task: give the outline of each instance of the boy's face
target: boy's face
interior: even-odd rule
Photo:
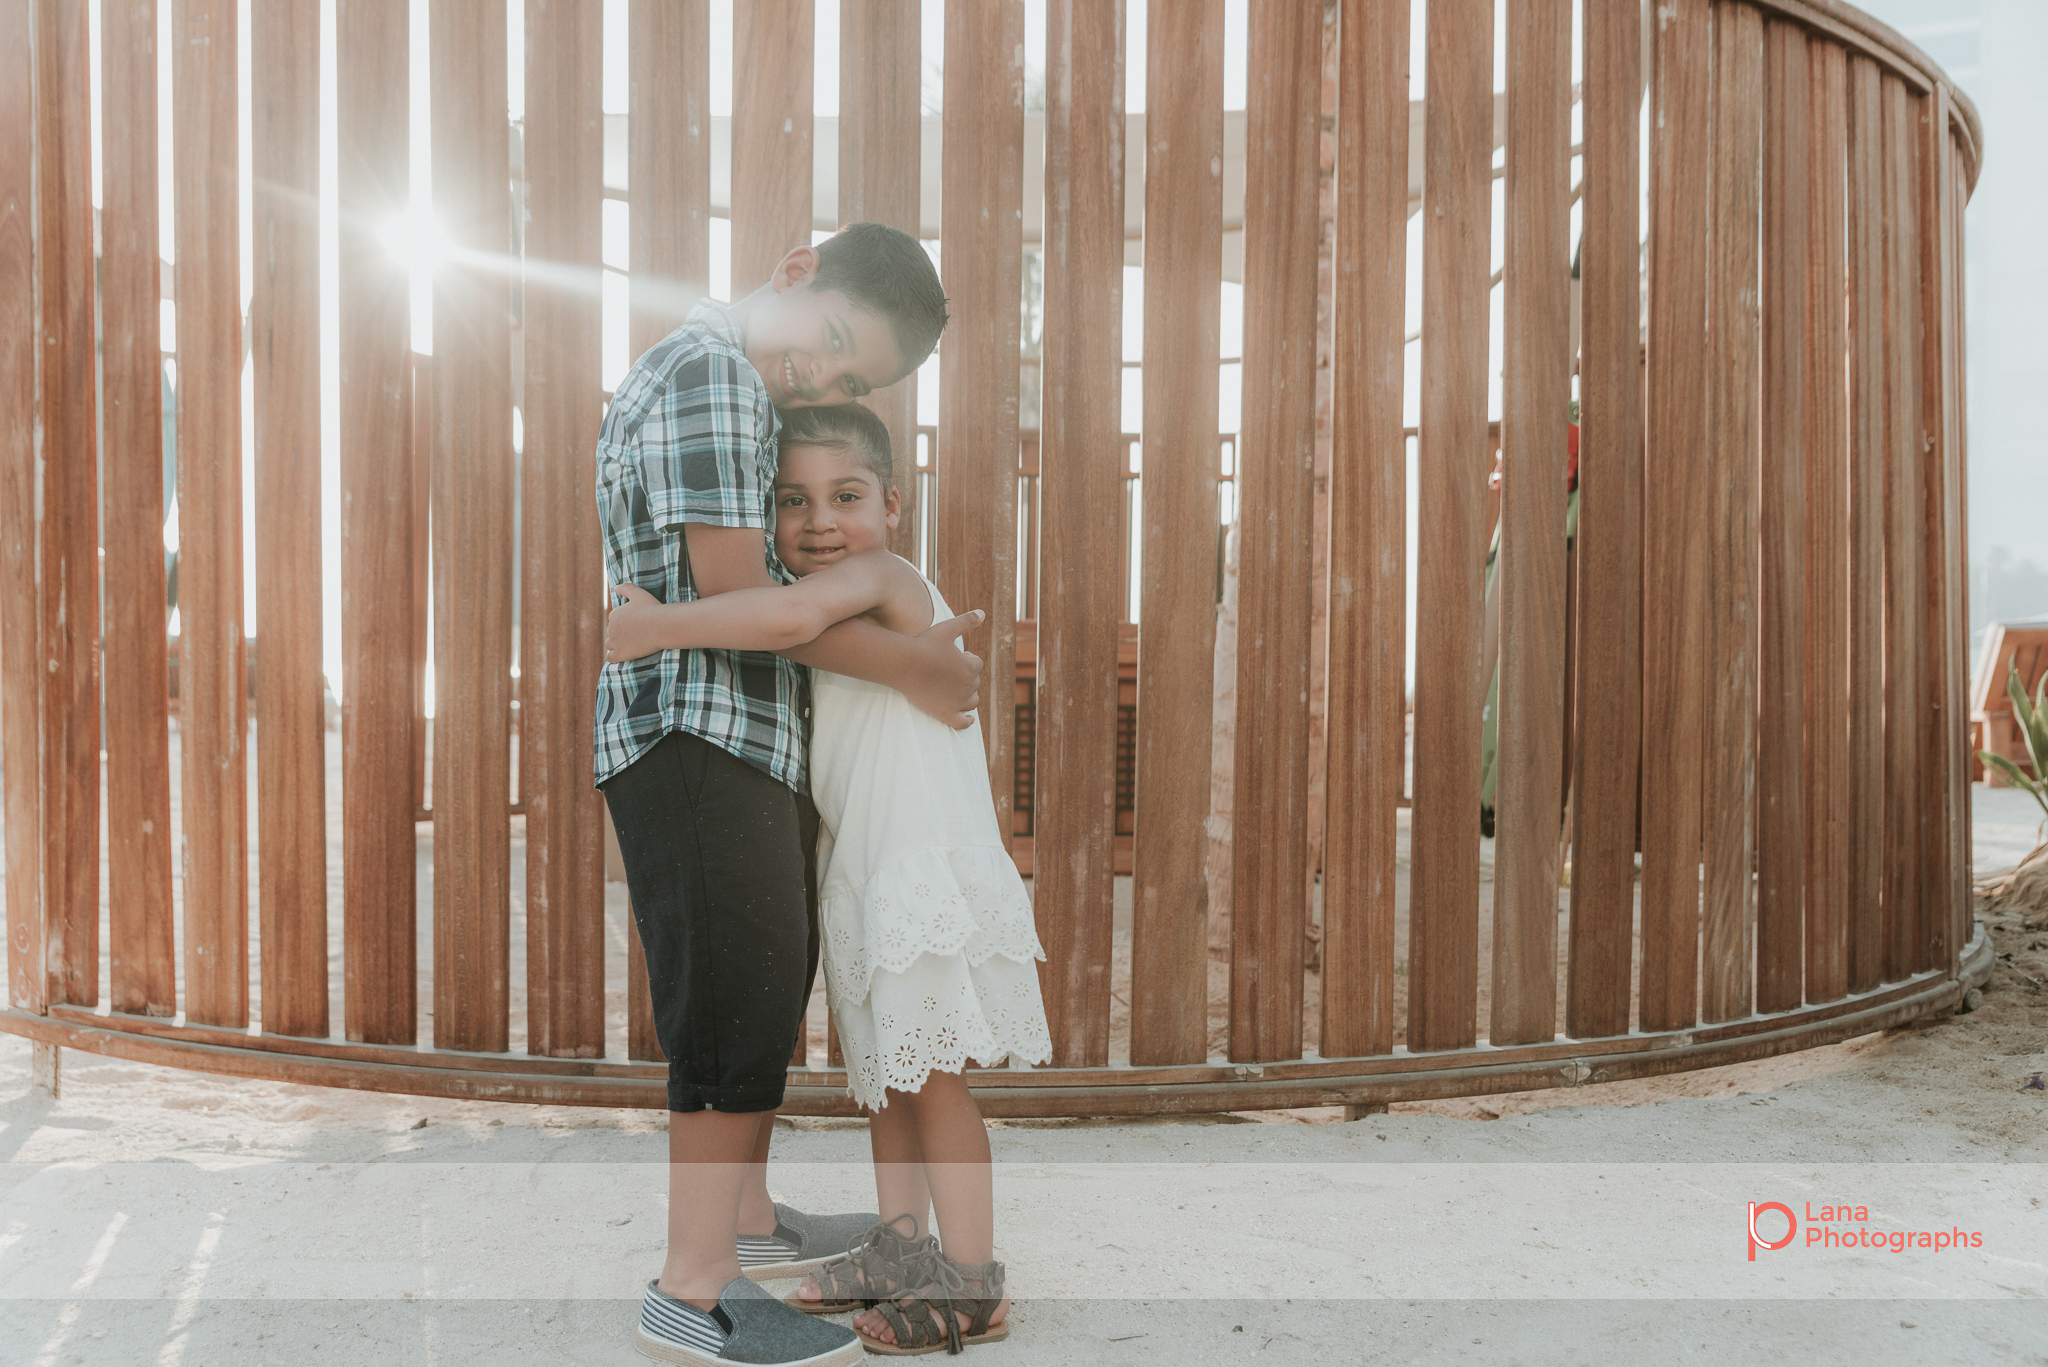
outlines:
[[[889,320],[851,302],[842,292],[811,289],[817,270],[817,251],[807,247],[792,250],[778,265],[770,281],[771,292],[758,299],[748,313],[745,328],[745,354],[766,383],[772,402],[781,409],[846,403],[901,380],[905,369]]]
[[[847,454],[829,447],[793,446],[782,449],[777,477],[775,546],[778,557],[797,576],[809,575],[857,552],[886,547],[889,531],[899,523],[900,501],[894,489],[884,491],[874,473]]]

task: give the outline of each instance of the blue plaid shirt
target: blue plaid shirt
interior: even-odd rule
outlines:
[[[682,523],[761,528],[767,567],[777,583],[794,582],[772,549],[773,499],[780,423],[763,382],[745,357],[740,330],[726,309],[706,300],[695,307],[684,324],[640,357],[620,383],[601,426],[597,449],[597,493],[609,583],[638,585],[666,603],[696,599]],[[806,784],[805,718],[809,682],[804,668],[767,652],[676,650],[604,667],[598,681],[594,731],[594,778],[600,785],[632,763],[672,730],[698,735],[802,793]]]

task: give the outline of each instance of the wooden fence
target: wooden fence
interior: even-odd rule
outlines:
[[[1223,0],[1150,0],[1145,48],[1128,44],[1121,0],[1048,0],[1042,113],[1028,106],[1022,0],[946,0],[943,52],[920,51],[917,0],[841,0],[836,217],[919,226],[922,64],[943,66],[937,241],[951,303],[937,429],[924,433],[929,556],[949,600],[990,609],[985,724],[996,804],[1011,820],[1018,558],[1036,605],[1030,819],[1053,1066],[976,1075],[991,1115],[1110,1113],[1383,1102],[1641,1076],[1803,1048],[1947,1009],[1990,965],[1969,915],[1961,216],[1981,155],[1975,111],[1918,50],[1839,0],[1659,0],[1583,0],[1584,85],[1573,84],[1571,4],[1505,0],[1505,92],[1495,92],[1493,0],[1429,0],[1424,99],[1409,106],[1410,6],[1366,0],[1251,3],[1240,188],[1227,185]],[[455,250],[434,280],[432,363],[410,352],[407,274],[377,233],[407,209],[410,78],[405,5],[301,0],[168,5],[172,138],[158,141],[159,20],[151,0],[101,0],[95,68],[86,0],[4,0],[0,5],[0,713],[4,726],[9,1003],[0,1026],[42,1042],[221,1072],[452,1096],[659,1107],[662,1069],[605,892],[588,722],[604,612],[590,450],[601,417],[602,206],[629,204],[632,349],[670,330],[709,277],[714,152],[708,0],[632,0],[624,188],[610,182],[598,0],[523,0],[524,120],[509,123],[504,0],[430,0],[433,204]],[[743,288],[814,228],[811,0],[737,0],[730,146],[732,277]],[[1219,291],[1228,247],[1244,287],[1229,903],[1209,905],[1217,568]],[[330,60],[337,112],[340,804],[328,802],[321,652],[320,90]],[[1479,835],[1490,374],[1500,368],[1498,820],[1489,864]],[[1141,516],[1128,921],[1116,909],[1118,666],[1132,506]],[[166,677],[161,300],[176,302],[177,710]],[[1043,261],[1038,431],[1020,539],[1019,285],[1028,249]],[[1143,428],[1135,455],[1121,434],[1120,290],[1133,252],[1143,254]],[[849,1109],[817,1032],[791,1074],[790,1111]],[[1412,713],[1407,687],[1410,379],[1419,392]],[[176,277],[158,256],[158,147],[172,147]],[[1568,580],[1564,417],[1576,395],[1583,429]],[[1404,336],[1410,213],[1421,210],[1420,348]],[[906,448],[918,437],[909,384],[872,399]],[[243,544],[243,395],[253,395],[253,544]],[[251,702],[243,574],[253,556],[262,668]],[[237,62],[250,49],[249,181],[238,172]],[[418,924],[419,848],[431,832],[430,937]],[[1123,109],[1127,62],[1150,73],[1142,120]],[[1027,186],[1027,125],[1045,186]]]

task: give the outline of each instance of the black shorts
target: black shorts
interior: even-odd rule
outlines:
[[[761,1112],[778,1107],[818,963],[819,949],[813,870],[817,818],[812,803],[769,775],[696,735],[674,731],[602,786],[617,833],[634,914],[646,958],[657,1036],[669,1062],[668,1105],[671,1111]]]

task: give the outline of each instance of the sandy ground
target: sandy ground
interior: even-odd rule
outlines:
[[[1640,1082],[1412,1105],[1346,1124],[1335,1110],[1257,1113],[1172,1122],[996,1122],[1000,1243],[1019,1291],[1013,1339],[978,1355],[1011,1364],[1229,1363],[1742,1361],[2048,1363],[2048,1091],[2048,920],[1982,911],[2000,957],[1980,1010],[1774,1060]],[[65,1053],[60,1099],[30,1089],[28,1044],[0,1036],[0,1364],[627,1363],[637,1285],[659,1267],[663,1149],[660,1114],[438,1101],[239,1081]],[[1752,1191],[1823,1197],[1901,1181],[1954,1218],[1991,1228],[1996,1251],[1970,1260],[1865,1260],[1809,1281],[1743,1262],[1738,1174],[1756,1174]],[[777,1189],[801,1203],[859,1207],[865,1139],[858,1122],[795,1120],[776,1138]],[[1673,1241],[1683,1222],[1615,1235],[1611,1198],[1594,1215],[1542,1206],[1547,1194],[1671,1187],[1714,1191],[1710,1257]],[[1977,868],[2010,864],[2030,845],[2037,815],[2022,796],[1977,789]],[[1368,1219],[1341,1215],[1361,1176],[1380,1193]],[[1484,1216],[1527,1206],[1521,1233],[1493,1233]],[[1536,1165],[1495,1182],[1500,1164]]]

